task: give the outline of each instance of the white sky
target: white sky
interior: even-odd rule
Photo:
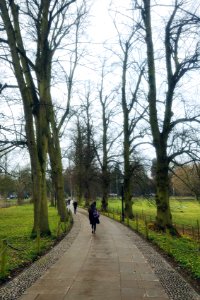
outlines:
[[[92,25],[89,30],[91,37],[94,41],[95,42],[100,43],[108,39],[112,38],[114,33],[114,29],[111,18],[110,18],[108,10],[109,6],[109,0],[95,0],[93,4],[90,12],[92,16],[91,19]],[[118,2],[120,1],[115,1]]]

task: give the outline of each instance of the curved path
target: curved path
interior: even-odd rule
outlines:
[[[60,258],[47,269],[20,297],[0,298],[4,299],[39,300],[127,300],[131,299],[140,300],[164,300],[169,299],[192,300],[200,300],[200,297],[160,255],[135,233],[128,228],[106,217],[100,216],[101,224],[97,226],[97,231],[95,235],[91,233],[87,213],[80,209],[78,213],[75,217],[75,225],[70,234],[64,240],[71,238],[71,244],[60,254]],[[76,230],[76,237],[71,237],[73,230]]]

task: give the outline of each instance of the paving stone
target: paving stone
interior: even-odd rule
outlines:
[[[37,300],[63,300],[65,296],[65,294],[50,294],[46,293],[48,294],[39,294],[36,299]],[[26,298],[24,299],[26,300]]]
[[[126,300],[133,299],[143,299],[145,295],[145,289],[141,288],[137,288],[133,287],[135,288],[122,288],[121,291],[121,296],[123,300],[128,299]]]
[[[21,300],[25,300],[23,299],[30,300],[35,300],[37,298],[38,294],[24,294],[21,298]]]

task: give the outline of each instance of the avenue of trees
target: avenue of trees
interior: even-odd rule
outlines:
[[[64,203],[66,194],[75,196],[79,201],[84,199],[86,207],[97,196],[102,196],[102,209],[107,210],[109,193],[120,194],[120,183],[123,179],[123,186],[126,216],[133,219],[132,202],[133,195],[144,195],[155,194],[157,213],[155,228],[161,230],[169,229],[173,234],[173,224],[169,199],[170,195],[179,193],[183,184],[185,191],[199,199],[199,137],[200,111],[198,85],[200,66],[200,8],[191,1],[181,0],[172,0],[167,5],[164,1],[144,0],[132,0],[125,8],[115,0],[110,3],[110,15],[115,33],[113,37],[105,41],[101,57],[96,58],[88,39],[90,16],[90,3],[83,0],[52,0],[16,1],[0,0],[0,63],[2,70],[0,81],[0,99],[12,112],[12,118],[6,110],[1,113],[1,122],[0,159],[15,149],[27,149],[29,154],[32,185],[31,195],[34,207],[33,237],[39,231],[42,235],[49,234],[47,185],[51,180],[51,189],[61,222],[65,222],[69,216]],[[20,106],[20,116],[15,114],[14,105]],[[1,169],[2,176],[7,173],[2,164]]]

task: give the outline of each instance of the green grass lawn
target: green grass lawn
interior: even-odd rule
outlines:
[[[175,223],[181,225],[191,225],[196,226],[197,224],[197,219],[200,223],[200,203],[192,199],[188,199],[180,198],[176,197],[178,198],[171,198],[170,201],[170,205],[174,224]],[[144,214],[153,218],[155,218],[156,214],[156,208],[155,203],[153,199],[149,199],[149,200],[142,198],[134,198],[133,201],[133,210],[134,214]],[[121,199],[109,199],[109,207],[112,211],[112,209],[116,210],[121,211]],[[98,203],[99,208],[100,207],[100,203]]]
[[[34,260],[48,249],[52,247],[56,241],[57,237],[63,233],[62,230],[58,233],[58,229],[59,219],[56,208],[49,207],[49,219],[50,229],[52,233],[52,237],[44,237],[40,239],[40,243],[39,245],[37,239],[32,239],[31,234],[33,223],[33,205],[29,204],[21,206],[15,206],[7,208],[0,208],[0,241],[6,239],[7,243],[12,247],[7,247],[6,260],[6,277],[10,275],[11,271],[17,268],[23,267]],[[66,225],[70,228],[70,223]],[[1,273],[0,278],[3,277]],[[1,262],[1,256],[0,257],[0,264]],[[0,249],[0,253],[2,252]]]

